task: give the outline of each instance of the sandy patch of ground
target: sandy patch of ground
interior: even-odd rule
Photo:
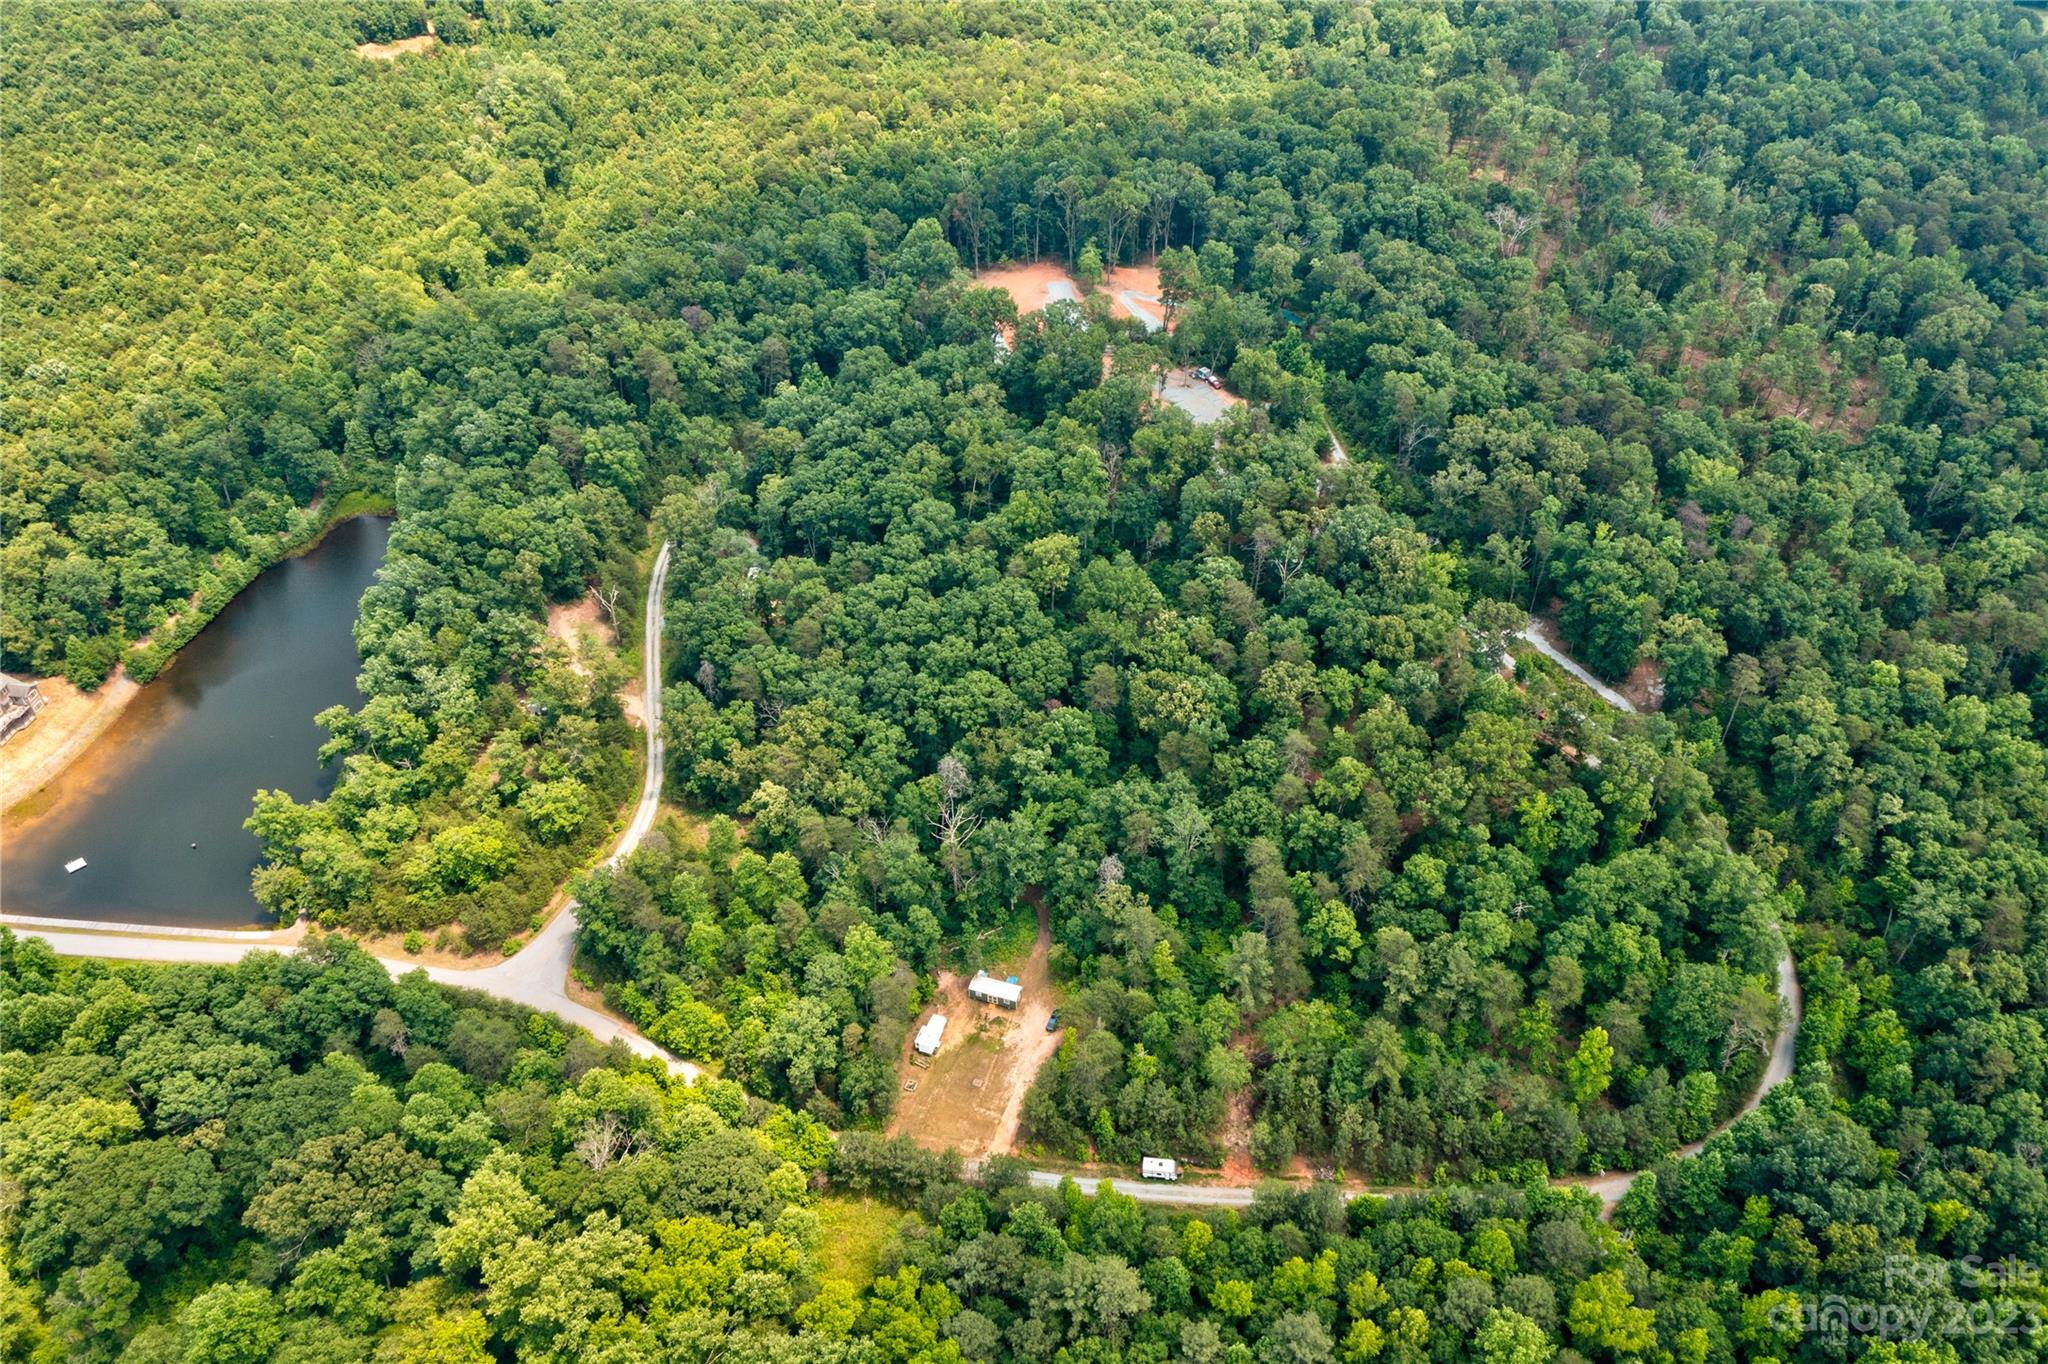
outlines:
[[[1252,1127],[1252,1095],[1250,1085],[1230,1096],[1222,1138],[1226,1157],[1220,1173],[1224,1182],[1232,1184],[1249,1184],[1257,1182],[1262,1176],[1250,1157],[1249,1146]]]
[[[34,679],[46,700],[46,705],[28,724],[0,745],[0,808],[12,812],[46,786],[107,729],[140,691],[139,685],[119,670],[92,693],[81,692],[61,677]]]
[[[1077,284],[1058,262],[1040,262],[991,267],[974,274],[975,282],[982,287],[999,288],[1010,294],[1020,316],[1040,311],[1055,301],[1079,302],[1082,295]]]
[[[1641,713],[1648,714],[1662,710],[1664,696],[1664,684],[1661,671],[1654,661],[1646,659],[1638,663],[1626,679],[1616,685],[1616,689],[1629,699]]]
[[[427,52],[437,47],[439,39],[431,32],[386,43],[363,43],[355,46],[354,51],[360,57],[373,60],[394,61],[401,55]]]
[[[549,636],[562,642],[569,649],[571,669],[580,677],[589,677],[590,670],[585,659],[594,642],[609,651],[617,648],[617,633],[604,617],[594,593],[572,603],[553,605],[549,608],[546,629]]]
[[[1243,399],[1225,390],[1213,389],[1205,382],[1194,378],[1192,371],[1176,368],[1168,372],[1161,390],[1161,396],[1187,413],[1196,424],[1205,425],[1223,421],[1232,407],[1244,404]]]
[[[946,1013],[949,1021],[939,1051],[927,1067],[910,1064],[914,1054],[907,1039],[899,1061],[899,1091],[890,1134],[907,1134],[930,1150],[952,1149],[973,1160],[1015,1148],[1023,1101],[1039,1068],[1056,1053],[1065,1031],[1047,1032],[1046,1023],[1057,1002],[1049,979],[1049,920],[1044,906],[1039,907],[1039,932],[1026,961],[1019,968],[1007,963],[989,966],[991,975],[1017,974],[1024,991],[1021,1005],[1014,1011],[969,1000],[964,977],[941,971],[937,997],[918,1023],[934,1011]]]
[[[1111,300],[1112,316],[1137,319],[1150,331],[1171,330],[1171,324],[1166,322],[1157,266],[1151,263],[1117,267],[1106,272],[1104,283]]]

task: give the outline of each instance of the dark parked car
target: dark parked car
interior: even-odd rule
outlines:
[[[1048,1018],[1045,1031],[1050,1032],[1058,1031],[1059,1026],[1060,1014],[1056,1010]]]

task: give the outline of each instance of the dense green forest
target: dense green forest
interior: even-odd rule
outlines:
[[[597,590],[630,627],[651,544],[672,541],[665,707],[673,820],[620,870],[579,877],[587,977],[652,1037],[722,1076],[682,1088],[550,1026],[384,976],[347,948],[225,972],[65,965],[14,944],[0,996],[7,1350],[44,1359],[761,1359],[1974,1361],[2034,1358],[2048,1249],[2048,109],[2048,35],[2025,6],[1605,4],[577,5],[6,6],[0,662],[90,682],[222,600],[352,492],[395,501],[393,548],[358,622],[366,706],[323,716],[341,779],[324,803],[258,796],[259,897],[285,917],[506,947],[607,832],[634,779],[618,666],[577,664],[544,640],[544,609]],[[1075,1161],[1222,1157],[1234,1106],[1255,1163],[1433,1188],[1395,1203],[1295,1192],[1199,1220],[983,1178],[880,1138],[904,1037],[941,966],[969,969],[1047,906],[1067,1033],[1024,1105],[1026,1149]],[[1023,318],[974,268],[1037,257],[1094,269],[1157,256],[1178,325],[1150,336],[1095,297]],[[1664,1161],[1743,1102],[1781,1020],[1770,975],[1788,947],[1808,992],[1798,1077],[1694,1160]],[[828,1201],[868,1193],[892,1209],[876,1264],[829,1273]],[[1515,640],[1529,611],[1650,713],[1613,714]],[[1211,428],[1154,399],[1165,364],[1210,364],[1249,402]],[[1544,1177],[1653,1165],[1610,1222]],[[1926,1310],[1921,1329],[1800,1329],[1827,1304]],[[439,44],[387,63],[352,46],[423,33]]]
[[[858,1132],[841,1136],[730,1081],[669,1082],[655,1066],[529,1012],[385,970],[338,939],[295,957],[260,955],[235,968],[67,963],[0,928],[0,1069],[11,1097],[0,1130],[11,1258],[0,1270],[0,1346],[10,1358],[263,1364],[486,1364],[490,1361],[953,1361],[991,1359],[1262,1361],[1723,1359],[1775,1357],[1797,1339],[1797,1295],[1816,1283],[1853,1293],[1927,1221],[1973,1245],[1966,1218],[1893,1183],[1884,1152],[1826,1094],[1780,1092],[1760,1117],[1603,1223],[1589,1194],[1500,1186],[1345,1205],[1330,1187],[1265,1193],[1247,1213],[1165,1214],[1109,1190],[1027,1189],[1003,1162],[970,1187],[953,1160]],[[2039,1286],[1970,1291],[1926,1278],[1912,1294],[1921,1321],[2031,1321]],[[2026,1338],[1987,1331],[1954,1336],[1956,1354],[1879,1348],[1874,1357],[1905,1360],[2029,1358]],[[826,1223],[854,1206],[883,1224],[866,1262],[830,1242]]]

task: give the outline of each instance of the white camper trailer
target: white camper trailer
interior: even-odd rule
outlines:
[[[920,1055],[933,1056],[939,1047],[947,1021],[945,1014],[934,1014],[919,1030],[914,1039],[914,1048]]]
[[[979,972],[969,983],[968,990],[970,997],[978,1001],[995,1004],[1007,1008],[1017,1008],[1021,1000],[1021,985],[1013,981],[1006,981],[989,975],[985,972]]]
[[[1172,1158],[1144,1157],[1141,1162],[1141,1176],[1147,1180],[1175,1181],[1179,1180],[1180,1174],[1177,1162]]]

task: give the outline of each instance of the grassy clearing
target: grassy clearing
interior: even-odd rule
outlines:
[[[1005,922],[979,936],[972,945],[948,946],[948,964],[968,972],[981,968],[994,969],[994,964],[1020,963],[1031,953],[1037,929],[1035,909],[1028,905],[1019,905]]]
[[[888,1205],[872,1197],[825,1195],[819,1198],[817,1209],[822,1233],[822,1279],[839,1281],[857,1289],[866,1287],[874,1279],[881,1248],[902,1214]]]

